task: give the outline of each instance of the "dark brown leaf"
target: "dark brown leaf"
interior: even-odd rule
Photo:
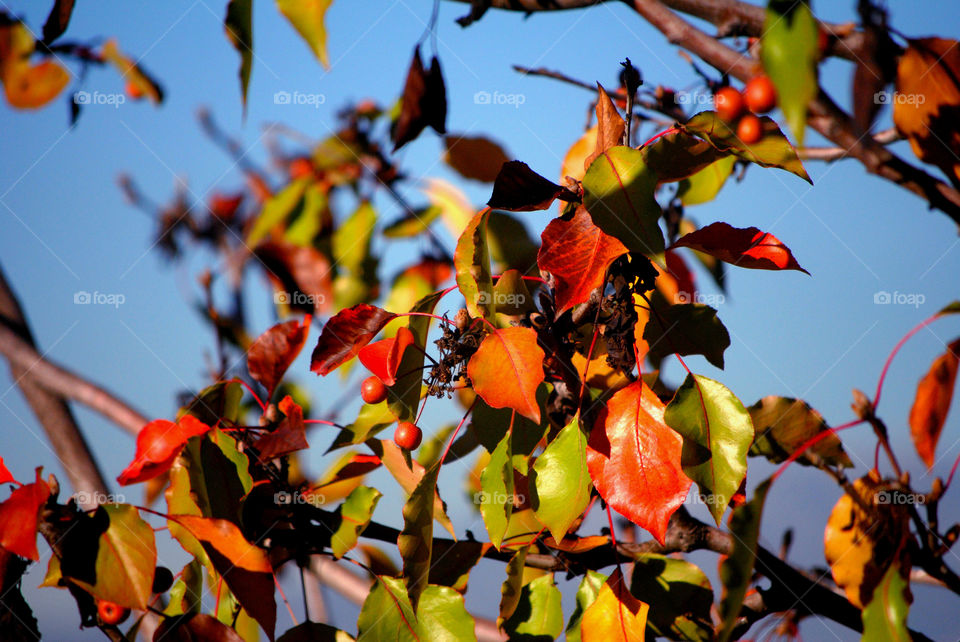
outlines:
[[[396,315],[375,306],[362,303],[341,311],[326,323],[311,358],[311,370],[319,375],[324,376],[337,367],[355,356]]]
[[[308,444],[305,436],[305,425],[303,419],[302,409],[288,394],[280,402],[277,407],[285,416],[276,429],[262,436],[254,445],[260,452],[260,458],[266,461],[289,453],[308,448]]]
[[[444,134],[447,107],[445,85],[439,61],[435,56],[428,72],[423,65],[418,44],[415,50],[408,72],[403,92],[401,110],[392,132],[392,139],[394,143],[394,151],[418,137],[425,127],[429,126],[439,133]]]
[[[331,270],[328,258],[313,247],[299,246],[286,241],[264,241],[255,248],[254,253],[266,269],[277,290],[275,298],[280,303],[286,303],[292,308],[304,311],[309,314],[315,314],[328,310],[332,301]]]
[[[520,161],[511,161],[503,164],[496,178],[491,198],[487,203],[491,208],[510,211],[532,211],[547,209],[556,198],[566,201],[576,201],[577,197],[567,189],[552,182],[530,169],[528,165]]]
[[[485,137],[471,137],[456,135],[447,135],[445,139],[446,150],[443,160],[465,178],[486,182],[493,182],[497,177],[503,164],[510,161],[502,147],[498,144]]]
[[[296,320],[275,325],[258,337],[251,347],[247,354],[248,368],[251,377],[268,389],[268,398],[272,396],[273,392],[287,370],[299,354],[305,342],[312,317],[308,313],[302,323]]]

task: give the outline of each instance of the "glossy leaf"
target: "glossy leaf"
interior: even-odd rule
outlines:
[[[593,151],[584,160],[584,170],[588,167],[599,155],[611,148],[623,144],[626,124],[604,88],[598,83],[598,96],[595,109],[597,120],[597,132]]]
[[[274,597],[274,585],[273,570],[265,551],[247,541],[236,525],[224,519],[213,519],[188,515],[171,515],[170,519],[188,530],[202,545],[213,565],[242,606],[258,623],[266,633],[269,639],[273,639],[276,620],[276,605]]]
[[[252,68],[253,52],[252,0],[229,0],[224,23],[225,31],[228,39],[240,55],[241,62],[239,72],[242,102],[245,114],[246,109],[248,89]]]
[[[591,477],[587,467],[586,454],[586,437],[581,430],[579,418],[576,417],[554,437],[541,455],[537,458],[530,476],[531,504],[537,517],[548,529],[556,541],[562,541],[571,526],[586,508],[589,503],[591,488]]]
[[[649,256],[662,252],[664,248],[663,235],[658,223],[661,211],[654,197],[658,179],[654,169],[648,166],[641,151],[619,146],[605,151],[595,159],[585,173],[583,180],[583,204],[590,214],[595,224],[605,233],[618,239],[630,250]]]
[[[278,405],[280,411],[284,416],[278,425],[270,432],[265,434],[256,441],[254,445],[259,452],[260,458],[265,461],[300,450],[305,449],[309,447],[305,434],[305,427],[302,408],[288,395],[282,399]]]
[[[277,0],[277,8],[283,14],[304,40],[324,67],[328,69],[330,65],[326,47],[327,39],[327,34],[324,22],[325,14],[334,0]]]
[[[454,264],[458,287],[465,300],[467,310],[472,317],[492,319],[496,308],[492,297],[493,285],[490,269],[490,259],[487,247],[487,222],[490,210],[484,209],[475,215],[459,237],[454,255]]]
[[[550,273],[554,280],[556,312],[560,314],[572,307],[589,299],[591,292],[605,282],[607,269],[616,258],[627,252],[627,248],[616,238],[608,235],[595,225],[589,213],[582,206],[568,222],[560,218],[554,219],[548,224],[541,235],[542,245],[539,251],[537,261],[541,271]]]
[[[748,145],[742,142],[736,135],[735,131],[712,111],[705,111],[695,115],[682,125],[682,130],[700,137],[707,141],[719,151],[728,151],[743,159],[757,164],[763,167],[777,167],[792,173],[813,184],[797,154],[795,149],[781,132],[775,121],[765,116],[760,117],[763,127],[761,141]]]
[[[274,325],[256,339],[247,352],[248,370],[252,378],[262,384],[268,391],[267,398],[271,397],[273,392],[287,370],[299,354],[306,340],[312,317],[308,315],[301,321],[293,320]]]
[[[626,585],[618,567],[602,586],[596,598],[583,614],[581,625],[581,642],[644,642],[647,617],[650,606],[632,595]]]
[[[10,496],[0,504],[0,547],[19,556],[36,561],[40,559],[36,543],[40,510],[50,496],[50,487],[40,476],[40,468],[36,472],[36,481],[13,490]]]
[[[339,508],[340,525],[331,536],[331,549],[336,558],[342,557],[356,545],[359,536],[370,522],[375,508],[382,495],[377,489],[364,486],[360,486],[353,491]]]
[[[491,208],[510,211],[533,211],[546,209],[558,198],[567,201],[575,200],[575,195],[565,188],[550,181],[532,170],[526,163],[519,161],[511,161],[502,165],[495,180],[492,194],[487,204]]]
[[[933,467],[935,460],[935,450],[950,408],[960,360],[960,339],[956,339],[947,347],[947,351],[935,359],[926,375],[920,381],[909,417],[911,436],[916,449],[921,459],[929,469]]]
[[[689,374],[664,411],[664,422],[683,436],[683,444],[681,462],[685,474],[699,486],[701,494],[718,524],[727,506],[746,476],[746,456],[754,437],[754,428],[749,414],[735,395],[721,383],[700,375]]]
[[[729,640],[741,610],[743,602],[751,583],[757,552],[763,508],[771,481],[767,480],[760,484],[756,489],[752,500],[736,507],[733,511],[729,525],[733,537],[734,545],[733,552],[721,562],[720,576],[724,586],[724,593],[720,607],[723,625],[719,638],[723,642]]]
[[[189,438],[204,434],[212,428],[201,422],[191,415],[184,415],[176,423],[161,419],[155,420],[144,426],[138,433],[134,459],[117,478],[120,485],[127,485],[144,481],[157,476],[169,469],[182,448]]]
[[[424,641],[437,640],[476,641],[475,624],[474,618],[467,612],[463,596],[452,588],[441,586],[430,585],[425,588],[417,609],[417,633],[420,640]]]
[[[585,612],[595,601],[606,581],[607,577],[593,570],[588,570],[584,575],[579,585],[576,595],[576,607],[570,618],[565,631],[566,641],[571,642],[581,642],[581,623]]]
[[[658,314],[651,315],[650,320],[644,325],[642,338],[649,346],[650,359],[655,362],[672,353],[676,353],[682,356],[693,355],[702,355],[713,365],[722,369],[724,365],[724,352],[730,345],[729,333],[717,316],[716,310],[709,306],[697,303],[656,307]]]
[[[756,432],[755,440],[749,451],[750,456],[763,456],[774,463],[783,462],[798,448],[811,438],[829,428],[822,416],[802,400],[767,395],[748,409]],[[839,437],[830,434],[806,450],[796,461],[803,465],[852,467],[853,463],[844,450]]]
[[[587,465],[594,484],[601,496],[615,510],[651,533],[663,544],[670,516],[685,500],[692,482],[681,469],[682,437],[663,422],[664,405],[648,386],[639,381],[619,391],[610,398],[591,432],[587,450]]]
[[[541,412],[536,397],[537,388],[544,379],[543,362],[546,353],[538,346],[536,331],[529,328],[513,327],[493,331],[485,338],[469,361],[467,371],[477,394],[493,408],[511,408],[536,423],[540,422]]]
[[[355,356],[396,315],[370,304],[357,304],[351,308],[340,311],[325,324],[311,358],[311,371],[323,376]]]
[[[563,630],[563,616],[560,590],[555,586],[552,573],[535,578],[523,587],[518,605],[512,616],[503,623],[503,628],[511,641],[526,642],[557,638]]]
[[[707,642],[713,639],[713,625],[710,613],[714,597],[710,582],[702,570],[689,561],[659,554],[645,553],[633,558],[633,571],[631,579],[631,593],[652,607],[648,613],[647,630],[659,637]]]
[[[753,227],[745,228],[735,228],[724,222],[716,222],[705,227],[687,234],[677,240],[672,247],[687,247],[713,256],[735,266],[755,269],[778,270],[791,269],[810,274],[799,265],[789,249],[773,235]]]
[[[501,585],[501,596],[497,621],[499,626],[513,615],[519,603],[521,597],[526,556],[531,546],[523,546],[517,550],[507,563],[505,567],[507,577]]]
[[[503,438],[492,453],[489,462],[481,474],[480,483],[481,491],[475,497],[491,542],[499,550],[513,509],[514,493],[514,475],[512,446],[512,430],[503,436]]]
[[[425,472],[403,507],[404,527],[398,538],[397,545],[403,561],[403,572],[410,601],[415,612],[420,597],[427,585],[431,561],[433,533],[433,509],[440,466],[436,465]]]
[[[499,144],[485,137],[470,137],[463,135],[447,135],[444,140],[446,150],[443,156],[443,160],[463,177],[484,182],[491,182],[495,181],[503,164],[509,162],[510,158]]]
[[[387,386],[393,386],[396,382],[396,376],[403,356],[407,348],[415,342],[414,334],[406,327],[400,327],[395,336],[369,344],[360,349],[358,356],[359,360],[370,372],[376,376]]]
[[[904,577],[899,563],[894,562],[888,569],[874,591],[872,598],[862,611],[863,631],[862,640],[882,640],[892,642],[907,642],[913,638],[907,627],[907,619],[912,597],[908,580]]]
[[[707,142],[682,131],[661,136],[654,143],[644,146],[641,150],[644,162],[657,173],[658,184],[681,181],[689,178],[722,159],[731,158],[729,152],[718,150]]]
[[[778,105],[782,111],[798,145],[803,145],[808,104],[818,94],[817,65],[820,59],[819,42],[820,28],[807,3],[784,0],[771,0],[766,11],[766,20],[760,42],[760,56],[763,67],[776,87]]]
[[[680,181],[678,189],[678,195],[683,205],[688,206],[706,203],[712,201],[718,194],[733,171],[736,160],[736,156],[728,155],[714,162],[692,175]]]

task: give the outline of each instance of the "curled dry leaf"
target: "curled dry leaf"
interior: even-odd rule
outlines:
[[[433,57],[429,71],[424,67],[418,45],[415,50],[408,72],[402,96],[401,112],[391,133],[395,151],[416,138],[428,126],[432,127],[437,133],[444,134],[447,106],[445,84],[438,59]]]

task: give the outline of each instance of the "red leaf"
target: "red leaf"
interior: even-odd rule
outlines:
[[[407,327],[403,326],[398,329],[396,336],[378,341],[364,347],[358,352],[358,357],[361,362],[371,373],[375,375],[387,386],[393,386],[396,382],[396,374],[405,350],[410,345],[414,343],[415,339],[413,334]]]
[[[0,483],[5,483],[12,482],[18,485],[23,485],[16,480],[10,472],[5,465],[2,457],[0,457]]]
[[[280,303],[286,303],[292,308],[313,314],[329,309],[332,298],[332,270],[327,256],[312,247],[299,246],[287,241],[276,240],[260,242],[253,252],[266,269],[269,277],[277,289],[275,300]]]
[[[580,207],[571,220],[554,219],[545,228],[541,236],[542,242],[537,261],[541,270],[548,272],[554,277],[554,284],[557,313],[561,313],[573,306],[588,300],[592,290],[603,284],[609,265],[618,257],[629,250],[616,238],[606,234],[597,227],[585,209]]]
[[[531,211],[547,209],[556,198],[567,201],[577,201],[576,196],[567,189],[552,182],[530,169],[528,165],[520,161],[511,161],[503,164],[496,178],[491,197],[487,204],[490,208],[511,211]]]
[[[302,324],[295,320],[275,325],[259,336],[249,350],[247,356],[249,372],[252,378],[261,383],[268,391],[267,398],[271,397],[276,387],[289,367],[299,354],[305,342],[312,317],[308,314],[304,318]]]
[[[618,512],[648,531],[663,545],[669,517],[684,502],[691,484],[681,467],[682,437],[663,422],[664,405],[647,385],[637,381],[612,396],[593,427],[587,447],[587,465],[595,486],[602,497]]]
[[[496,330],[485,338],[469,361],[467,371],[476,393],[493,408],[510,408],[539,424],[541,416],[539,404],[536,399],[536,388],[545,379],[542,365],[546,354],[537,344],[537,333],[529,328],[512,327]]]
[[[212,428],[201,422],[191,415],[184,415],[176,423],[161,419],[152,421],[141,428],[137,436],[136,453],[134,459],[118,477],[118,482],[122,485],[137,483],[156,477],[169,469],[173,464],[180,451],[189,438],[207,433]]]
[[[262,436],[254,445],[260,452],[261,459],[268,460],[299,450],[309,448],[305,435],[305,425],[303,419],[302,408],[288,395],[282,399],[278,405],[279,410],[285,415],[275,430]]]
[[[345,362],[353,358],[396,315],[375,306],[361,303],[339,312],[326,323],[311,358],[311,370],[319,375],[324,376]]]
[[[755,269],[779,270],[791,269],[810,274],[799,265],[789,249],[774,236],[754,227],[744,228],[735,228],[724,222],[716,222],[708,226],[685,235],[676,241],[672,247],[688,247],[713,256],[721,260],[740,267]]]
[[[690,303],[695,302],[696,296],[696,291],[694,275],[680,255],[676,252],[668,249],[665,253],[665,262],[667,270],[677,283],[677,301],[683,303]]]
[[[39,557],[36,541],[40,508],[45,504],[50,494],[50,487],[40,477],[40,468],[36,468],[36,482],[14,489],[9,498],[0,504],[0,547],[25,558],[38,561]]]
[[[909,419],[911,434],[916,450],[928,468],[932,468],[935,460],[935,449],[951,404],[954,387],[960,362],[960,338],[948,345],[948,350],[934,361],[928,372],[919,383],[914,403],[911,409]]]

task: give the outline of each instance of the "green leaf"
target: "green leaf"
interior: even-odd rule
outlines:
[[[330,65],[326,46],[327,34],[324,22],[325,14],[334,0],[277,0],[278,9],[290,22],[311,49],[324,68],[329,69]]]
[[[381,640],[390,640],[398,642],[414,642],[417,638],[415,630],[417,619],[402,580],[378,575],[377,580],[363,603],[358,619],[358,639]]]
[[[439,217],[443,211],[443,208],[437,205],[432,205],[427,207],[414,210],[401,218],[388,225],[382,230],[382,234],[386,237],[391,238],[406,238],[416,236],[422,233],[428,229],[431,223]]]
[[[331,548],[335,558],[340,558],[352,549],[356,544],[359,536],[368,525],[382,493],[375,488],[360,486],[352,491],[338,509],[338,513],[341,521],[338,528],[331,536]]]
[[[248,87],[252,68],[253,52],[252,0],[229,0],[224,24],[227,37],[236,50],[240,53],[241,61],[239,74],[244,114],[246,113]]]
[[[675,352],[681,356],[694,355],[703,355],[714,366],[723,369],[724,365],[723,353],[731,344],[729,333],[717,316],[716,310],[704,304],[694,303],[693,304],[657,305],[658,314],[652,315],[644,327],[643,338],[649,345],[649,358],[654,363]]]
[[[492,320],[496,309],[494,303],[492,294],[493,290],[489,252],[487,246],[487,222],[490,210],[484,209],[473,217],[459,238],[454,255],[454,263],[458,287],[465,300],[467,310],[473,318],[486,318]]]
[[[691,176],[682,180],[678,187],[678,195],[683,205],[688,206],[705,203],[713,200],[719,192],[732,172],[737,158],[731,155],[718,160]]]
[[[710,612],[713,601],[713,593],[709,580],[700,568],[688,561],[657,554],[648,553],[635,556],[631,585],[631,593],[640,600],[651,605],[647,621],[648,629],[656,635],[669,638],[707,642],[712,639],[713,630]]]
[[[540,642],[545,639],[556,639],[563,630],[562,594],[554,583],[553,574],[547,574],[536,578],[523,587],[519,602],[511,617],[504,622],[503,627],[511,642]]]
[[[327,452],[346,446],[359,444],[376,435],[384,429],[394,424],[396,420],[386,401],[375,404],[364,404],[355,420],[338,433]]]
[[[192,438],[184,450],[189,462],[190,486],[191,492],[203,516],[226,519],[240,525],[240,515],[243,498],[249,493],[253,485],[253,480],[249,472],[249,460],[246,454],[240,452],[235,439],[218,429],[214,429],[201,438]]]
[[[213,426],[222,420],[234,423],[238,421],[240,412],[240,404],[245,390],[237,379],[233,379],[213,384],[204,389],[189,403],[180,409],[177,414],[177,420],[186,414],[190,414],[203,423]]]
[[[700,375],[689,374],[664,411],[664,422],[683,436],[681,463],[685,474],[698,484],[701,494],[719,526],[724,511],[746,475],[746,456],[754,437],[754,428],[749,414],[734,394],[721,383]]]
[[[652,144],[641,149],[645,163],[657,174],[659,184],[680,181],[696,174],[716,161],[729,156],[728,152],[721,152],[708,143],[682,131],[660,137]]]
[[[398,375],[396,383],[388,389],[388,406],[399,421],[415,421],[422,390],[424,354],[423,350],[412,347],[405,350],[397,371]],[[415,346],[425,349],[431,318],[423,316],[409,316],[408,327],[415,337]],[[443,292],[435,292],[419,300],[409,311],[432,314]]]
[[[829,428],[822,416],[802,400],[776,396],[766,396],[748,409],[754,425],[756,436],[749,452],[749,456],[763,456],[774,463],[782,463],[797,449],[807,441]],[[852,462],[844,450],[840,439],[835,435],[829,435],[806,450],[796,461],[803,465],[853,467]]]
[[[784,0],[770,0],[766,13],[766,20],[760,44],[760,57],[765,71],[777,89],[778,103],[799,146],[803,144],[806,123],[807,105],[818,94],[817,65],[819,57],[819,27],[806,1]]]
[[[302,201],[294,203],[294,207],[283,218],[289,217],[290,222],[283,235],[284,239],[298,246],[314,246],[318,235],[323,229],[326,218],[329,212],[328,196],[321,185],[306,178],[293,182],[291,186],[304,181],[308,183],[303,195]],[[259,218],[256,224],[262,224]],[[270,228],[266,228],[269,235]]]
[[[899,562],[894,561],[889,567],[880,582],[874,590],[871,600],[862,611],[863,630],[862,641],[882,640],[893,642],[907,642],[912,639],[906,625],[909,608],[912,598],[908,583],[902,575]]]
[[[586,462],[586,436],[580,431],[579,416],[575,418],[559,432],[537,459],[529,479],[532,506],[538,519],[547,526],[555,540],[560,543],[572,524],[588,505],[592,484]]]
[[[364,200],[349,218],[343,221],[333,234],[332,245],[332,253],[338,268],[352,274],[360,276],[365,263],[368,259],[370,250],[370,242],[377,220],[376,212],[370,202]]]
[[[607,580],[607,576],[589,569],[582,579],[576,594],[576,606],[566,627],[566,642],[581,642],[581,623],[584,612],[593,604],[599,594],[600,590]]]
[[[417,624],[416,629],[419,639],[423,642],[455,640],[476,641],[475,620],[466,610],[463,596],[452,588],[442,586],[428,585],[422,594],[417,612]]]
[[[525,562],[530,546],[528,545],[517,550],[506,565],[506,573],[507,577],[501,585],[501,597],[497,622],[502,626],[503,622],[512,616],[518,606],[521,596]]]
[[[756,557],[763,507],[771,480],[766,480],[757,487],[752,500],[739,506],[733,511],[729,525],[734,541],[734,549],[731,555],[721,562],[720,575],[725,590],[720,609],[724,625],[719,638],[723,642],[729,640],[739,614],[752,577]]]
[[[113,602],[123,607],[138,609],[145,609],[151,597],[151,590],[157,559],[157,554],[153,529],[140,516],[137,508],[127,504],[104,504],[97,508],[95,517],[82,517],[81,519],[102,519],[101,513],[105,513],[109,524],[97,541],[95,568],[96,582],[91,584],[72,577],[74,582],[91,593],[98,599]]]
[[[525,274],[540,276],[536,263],[539,244],[532,239],[526,226],[514,215],[499,211],[491,211],[487,223],[487,241],[491,259],[498,267],[498,271],[502,273],[510,269],[516,269]]]
[[[437,481],[440,468],[438,464],[427,470],[403,507],[404,526],[397,543],[403,562],[403,574],[406,579],[407,590],[413,609],[417,611],[417,604],[422,593],[427,586],[431,561],[433,533],[434,505]]]
[[[203,590],[203,570],[202,561],[194,559],[184,566],[178,578],[169,591],[169,601],[163,612],[168,615],[172,616],[190,613],[200,613]]]
[[[491,541],[499,551],[513,508],[514,484],[514,472],[512,460],[512,432],[507,432],[494,450],[488,463],[481,473],[480,484],[481,491],[474,496],[479,505],[479,509]]]
[[[583,204],[589,212],[595,224],[604,232],[619,239],[630,250],[649,256],[663,252],[664,248],[663,235],[658,223],[662,211],[653,196],[659,180],[654,168],[647,166],[643,152],[622,146],[618,146],[605,151],[596,158],[587,170],[583,179]]]
[[[302,208],[307,187],[311,183],[311,178],[301,178],[291,183],[265,201],[260,212],[251,227],[245,242],[249,247],[254,247],[262,240],[268,237],[275,228],[280,228]]]
[[[695,115],[681,126],[682,130],[696,135],[706,140],[720,151],[729,151],[741,158],[764,167],[776,167],[788,171],[813,184],[798,156],[795,149],[786,138],[773,120],[765,116],[760,117],[763,127],[763,138],[752,145],[745,145],[736,135],[735,131],[712,111],[705,111]]]

